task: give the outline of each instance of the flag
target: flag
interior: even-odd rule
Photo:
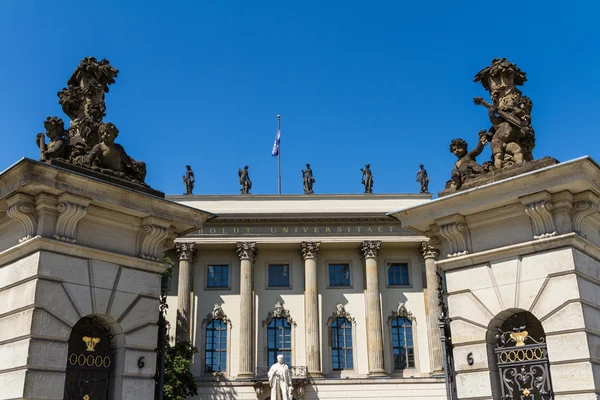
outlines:
[[[277,157],[279,156],[280,148],[280,129],[278,129],[277,132],[275,140],[273,145],[272,152],[272,156],[276,156]]]

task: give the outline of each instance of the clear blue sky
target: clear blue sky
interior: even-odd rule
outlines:
[[[182,176],[190,163],[198,179],[195,194],[239,194],[237,169],[248,164],[255,194],[277,193],[277,159],[270,154],[277,126],[276,114],[282,114],[282,172],[284,193],[302,193],[301,169],[309,161],[315,174],[315,193],[361,193],[360,168],[370,162],[375,177],[374,193],[414,193],[420,190],[414,176],[422,162],[431,176],[430,192],[442,190],[455,159],[448,149],[451,138],[462,137],[474,147],[478,130],[489,127],[486,110],[471,103],[474,96],[487,96],[480,84],[472,82],[473,76],[495,57],[507,57],[527,73],[528,81],[521,90],[534,101],[533,120],[537,141],[534,157],[549,155],[563,161],[587,154],[600,161],[599,117],[600,1],[533,1],[505,3],[482,1],[303,1],[299,2],[201,1],[58,1],[0,0],[0,80],[1,138],[0,171],[24,156],[38,158],[34,135],[43,130],[43,119],[53,114],[66,120],[56,97],[83,56],[107,58],[121,73],[107,95],[107,118],[120,129],[118,140],[131,156],[148,164],[148,184],[169,194],[183,194]],[[491,155],[488,147],[477,161],[487,161]]]

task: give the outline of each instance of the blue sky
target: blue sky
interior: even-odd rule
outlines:
[[[69,124],[58,103],[57,92],[61,90],[82,57],[107,58],[121,72],[106,98],[108,120],[120,129],[118,140],[131,156],[148,164],[148,184],[169,194],[183,194],[182,176],[190,163],[198,179],[195,194],[238,194],[237,169],[248,164],[255,194],[277,193],[277,159],[270,154],[277,127],[276,114],[282,114],[282,193],[302,193],[301,169],[309,162],[316,178],[315,193],[361,193],[360,168],[370,162],[374,175],[374,193],[415,193],[420,189],[414,178],[421,162],[430,173],[430,192],[442,190],[456,158],[447,149],[452,138],[463,137],[474,147],[478,130],[489,127],[486,110],[471,103],[474,96],[487,96],[480,85],[472,82],[474,75],[495,57],[507,57],[527,73],[528,81],[521,90],[534,101],[533,120],[537,141],[534,157],[552,156],[563,161],[587,154],[600,161],[599,130],[596,123],[600,105],[598,1],[532,1],[517,3],[446,1],[323,1],[281,2],[212,1],[136,2],[126,1],[45,1],[4,0],[0,2],[0,74],[2,81],[0,92],[1,138],[0,171],[24,156],[38,158],[34,135],[42,130],[45,117],[59,115]],[[488,147],[477,161],[487,161],[491,155]]]

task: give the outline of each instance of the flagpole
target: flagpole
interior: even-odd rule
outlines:
[[[280,162],[281,148],[280,129],[280,115],[277,115],[278,123],[279,146],[278,153],[278,194],[281,195],[281,173]]]

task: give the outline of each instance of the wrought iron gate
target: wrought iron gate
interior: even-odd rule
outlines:
[[[447,400],[457,400],[456,377],[453,353],[453,346],[451,340],[451,333],[450,324],[451,320],[448,315],[448,310],[445,299],[444,281],[442,275],[437,272],[438,280],[438,296],[440,312],[439,320],[440,336],[442,344],[443,362],[443,366],[445,377]]]
[[[113,355],[111,348],[111,342],[112,336],[109,330],[102,325],[95,317],[84,317],[74,326],[69,339],[69,347],[66,374],[64,400],[108,400],[109,381],[112,368]]]
[[[495,350],[501,383],[503,400],[537,400],[554,399],[551,381],[547,349],[544,338],[540,338],[539,341],[534,340],[522,326],[510,332],[499,331],[497,346]]]

